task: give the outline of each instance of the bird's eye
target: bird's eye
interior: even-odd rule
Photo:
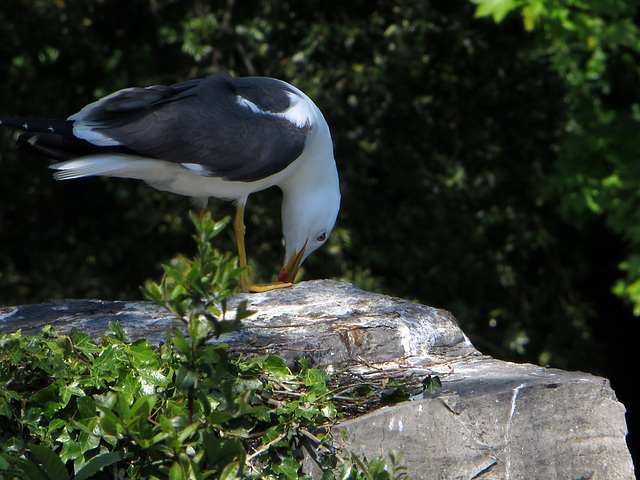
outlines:
[[[319,235],[318,236],[316,239],[318,242],[322,242],[326,240],[326,232],[324,232]]]

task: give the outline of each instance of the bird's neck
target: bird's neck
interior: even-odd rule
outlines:
[[[299,159],[295,163],[296,168],[289,177],[279,184],[285,197],[290,196],[305,195],[315,190],[339,191],[339,181],[332,141],[328,126],[320,114],[315,131],[311,132],[312,137],[308,139],[308,143]]]
[[[306,199],[315,196],[323,196],[340,195],[339,182],[335,160],[331,157],[322,162],[317,162],[311,161],[300,166],[300,169],[285,182],[279,185],[283,192],[283,202],[287,203],[295,209],[294,205],[301,205],[306,203]]]

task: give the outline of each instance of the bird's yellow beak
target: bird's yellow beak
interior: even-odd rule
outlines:
[[[305,252],[306,248],[306,242],[304,246],[299,253],[294,251],[293,254],[286,265],[284,265],[282,270],[278,278],[279,282],[293,283],[297,274]]]

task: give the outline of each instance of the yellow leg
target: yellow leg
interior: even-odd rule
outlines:
[[[244,238],[246,230],[244,222],[244,205],[239,205],[237,208],[234,223],[234,231],[237,243],[239,262],[240,267],[247,267],[247,259]],[[243,292],[259,293],[286,287],[293,285],[290,283],[280,282],[268,284],[257,285],[250,282],[249,276],[246,268],[240,275],[240,287]]]
[[[246,251],[245,246],[244,237],[246,230],[244,223],[244,205],[239,205],[237,208],[234,223],[234,231],[236,239],[239,259],[239,267],[247,267]],[[249,277],[246,269],[241,273],[240,280],[240,284],[242,291],[248,292],[250,285]]]

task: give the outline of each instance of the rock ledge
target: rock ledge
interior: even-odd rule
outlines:
[[[371,457],[387,455],[391,450],[404,453],[403,461],[412,479],[634,479],[634,467],[626,443],[625,411],[606,379],[579,372],[569,372],[501,361],[482,355],[475,349],[450,313],[396,298],[365,292],[343,282],[316,281],[262,294],[240,294],[229,299],[230,312],[241,301],[248,300],[250,309],[259,312],[246,320],[244,329],[221,339],[239,351],[278,354],[293,366],[300,357],[326,369],[349,368],[362,372],[399,370],[438,374],[444,384],[439,391],[341,423],[334,430],[345,430],[347,440],[336,445],[346,451]],[[119,320],[131,339],[143,337],[156,342],[163,341],[172,320],[165,311],[148,302],[107,302],[95,300],[60,300],[41,304],[0,308],[0,330],[36,334],[47,323],[66,333],[75,327],[96,337],[109,332],[109,321]],[[310,458],[304,465],[317,478],[319,471]]]

